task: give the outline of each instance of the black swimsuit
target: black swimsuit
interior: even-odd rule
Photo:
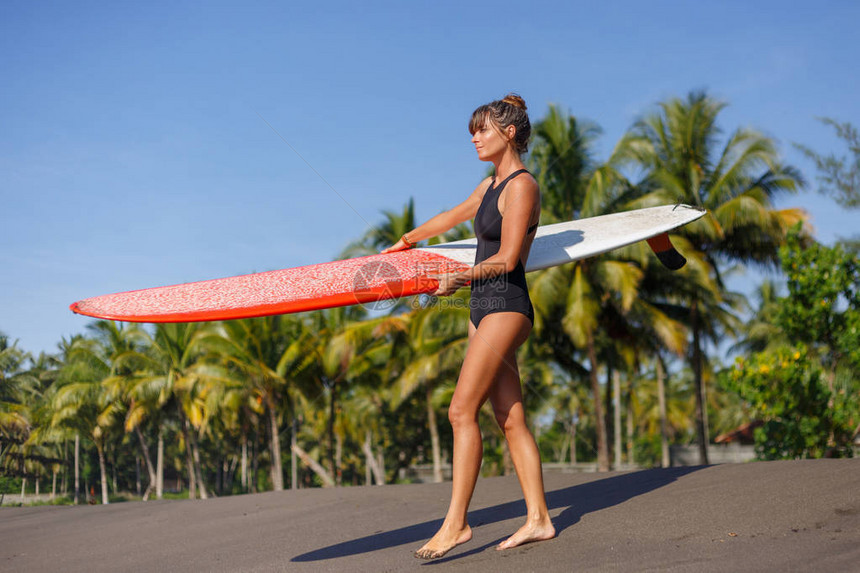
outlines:
[[[518,261],[516,267],[510,272],[491,278],[473,281],[471,285],[470,318],[476,328],[484,316],[497,312],[520,312],[534,322],[534,310],[530,300],[522,262]],[[502,216],[498,209],[498,198],[508,181],[527,170],[523,169],[511,174],[496,187],[495,179],[485,193],[474,220],[474,226],[477,238],[477,247],[475,265],[498,253],[501,245]],[[527,235],[532,233],[537,228],[537,223],[527,229]]]

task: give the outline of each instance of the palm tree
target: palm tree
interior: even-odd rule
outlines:
[[[738,129],[729,136],[722,148],[718,148],[720,132],[717,123],[719,112],[726,106],[702,92],[691,92],[685,100],[674,98],[659,104],[659,110],[638,120],[622,141],[623,158],[647,172],[640,186],[649,192],[638,201],[637,206],[681,202],[708,209],[709,215],[679,230],[694,248],[704,253],[718,287],[722,290],[725,265],[735,263],[773,266],[777,259],[777,251],[789,228],[806,217],[800,209],[776,210],[772,201],[778,195],[795,191],[804,183],[798,170],[780,163],[774,141],[750,129]],[[704,301],[698,292],[693,292],[687,303],[692,337],[691,360],[697,394],[696,421],[701,463],[707,463],[706,437],[702,396],[703,351],[701,338],[711,319],[703,307]]]
[[[402,212],[383,211],[383,221],[367,231],[362,237],[351,243],[341,252],[341,258],[348,258],[366,255],[377,254],[381,250],[396,243],[402,235],[417,227],[415,215],[414,199],[410,197]],[[473,234],[466,224],[460,224],[439,236],[433,238],[428,241],[429,244],[434,244],[467,238]]]
[[[684,325],[687,333],[692,333],[692,340],[686,346],[689,351],[695,398],[697,409],[694,417],[698,422],[696,436],[699,444],[708,442],[708,403],[713,401],[706,389],[708,379],[713,377],[711,360],[702,350],[704,343],[710,343],[715,346],[727,337],[735,337],[741,324],[737,316],[748,308],[744,295],[721,288],[705,254],[696,250],[684,237],[676,237],[672,240],[682,249],[688,259],[685,268],[679,271],[670,271],[659,265],[651,265],[641,288],[642,296],[649,299],[667,315]],[[695,300],[698,313],[690,313],[689,300]],[[694,321],[706,316],[708,321]],[[697,379],[701,381],[700,385],[695,384]],[[662,353],[658,353],[662,360]]]
[[[626,370],[632,371],[634,356],[646,348],[642,341],[652,341],[651,352],[663,347],[676,354],[684,349],[684,327],[660,305],[664,299],[643,296],[642,284],[655,266],[647,248],[639,244],[594,258],[539,273],[531,283],[537,311],[536,332],[540,334],[545,326],[560,328],[576,348],[585,350],[589,365],[588,374],[595,402],[598,466],[602,471],[609,468],[608,447],[597,366],[601,361],[617,371],[623,361],[627,363]],[[625,175],[625,168],[636,145],[628,136],[620,141],[606,162],[598,165],[590,157],[588,143],[597,130],[593,128],[581,134],[577,133],[574,118],[564,120],[554,109],[550,117],[539,126],[538,133],[563,134],[570,143],[567,147],[578,155],[578,160],[564,156],[551,160],[551,150],[565,147],[558,143],[546,144],[550,140],[562,140],[559,135],[545,136],[537,141],[534,154],[540,158],[538,165],[547,164],[551,168],[540,171],[552,171],[552,166],[568,161],[574,181],[564,181],[564,171],[545,178],[544,203],[549,209],[576,206],[572,212],[587,217],[637,208],[649,187],[632,183]],[[573,213],[563,211],[549,214],[564,220]],[[557,322],[555,316],[563,317]]]
[[[382,447],[379,452],[374,452],[375,436],[379,436],[381,441],[384,430],[384,421],[381,416],[384,411],[384,398],[382,390],[378,385],[359,384],[341,402],[346,415],[341,417],[339,424],[343,433],[352,437],[355,442],[360,442],[362,452],[364,456],[365,480],[366,485],[371,485],[375,479],[377,485],[384,485],[386,481],[385,468],[382,458]]]
[[[154,336],[148,346],[149,362],[146,373],[136,378],[135,383],[142,396],[158,396],[154,402],[147,400],[144,407],[154,408],[171,416],[175,413],[183,440],[186,457],[190,497],[194,498],[198,489],[201,498],[208,499],[208,491],[205,485],[197,437],[205,428],[211,410],[207,408],[207,384],[220,375],[220,370],[212,375],[212,366],[200,360],[204,353],[199,340],[209,335],[209,326],[201,323],[156,324]],[[162,429],[159,425],[157,430],[160,438]]]
[[[53,397],[51,424],[52,428],[63,428],[88,436],[96,447],[99,461],[102,504],[109,504],[106,458],[106,447],[111,435],[116,429],[122,416],[123,406],[114,393],[104,382],[111,377],[111,368],[109,359],[99,341],[82,337],[74,340],[71,345],[68,360],[63,366],[58,381],[59,387]]]
[[[81,466],[80,453],[81,446],[80,431],[74,424],[53,424],[54,410],[53,412],[54,400],[57,392],[63,384],[69,381],[71,371],[80,370],[80,367],[74,364],[74,356],[77,352],[77,348],[85,337],[79,333],[69,338],[62,338],[58,346],[59,353],[56,358],[55,372],[52,373],[51,383],[43,394],[38,414],[40,422],[39,432],[43,432],[52,437],[44,438],[50,441],[53,437],[64,442],[64,458],[66,441],[71,441],[73,445],[71,472],[73,476],[73,491],[72,498],[75,505],[79,504],[80,486],[80,470]]]
[[[63,494],[67,489],[69,464],[67,458],[66,440],[72,436],[64,429],[51,427],[53,397],[57,389],[57,381],[63,362],[62,357],[42,352],[36,359],[31,361],[31,368],[26,372],[36,384],[33,393],[27,400],[32,428],[25,446],[26,451],[37,453],[39,461],[38,466],[40,473],[52,473],[52,499],[56,496],[58,474],[63,471]]]
[[[55,443],[57,436],[43,429],[46,409],[44,397],[55,371],[53,358],[42,353],[35,361],[29,353],[19,349],[16,342],[10,345],[8,337],[0,332],[0,472],[23,477],[22,493],[28,477],[34,477],[36,490],[38,494],[40,476],[53,472],[53,494],[56,489],[56,477],[62,461]]]
[[[7,336],[0,332],[0,468],[5,467],[7,456],[26,442],[32,428],[29,409],[26,405],[33,403],[32,398],[38,394],[38,381],[26,371],[25,364],[31,357],[17,346],[17,342],[10,344]]]
[[[687,392],[682,378],[676,375],[669,375],[663,361],[663,357],[658,355],[650,363],[644,365],[644,372],[639,376],[631,397],[631,404],[636,426],[639,432],[649,438],[659,435],[661,443],[660,454],[660,465],[667,468],[670,464],[669,443],[677,440],[679,436],[693,434],[693,425],[694,401],[689,400],[691,392]]]
[[[560,376],[557,368],[534,349],[542,344],[533,338],[526,342],[521,371],[524,384],[524,400],[531,420],[545,420],[543,427],[550,427],[550,436],[545,437],[541,426],[535,427],[534,433],[540,449],[544,448],[548,438],[554,453],[554,458],[557,463],[564,463],[568,456],[571,464],[577,464],[577,443],[581,441],[578,430],[586,425],[593,425],[588,398],[589,392],[587,387]],[[555,432],[553,428],[559,428],[561,432]]]
[[[386,316],[373,319],[364,319],[361,309],[337,308],[315,314],[318,327],[315,334],[314,354],[317,360],[315,375],[321,384],[328,403],[328,411],[326,415],[327,461],[332,478],[339,480],[339,467],[336,454],[336,440],[342,439],[342,432],[336,433],[340,399],[350,390],[350,386],[361,383],[379,376],[389,352],[385,338],[396,320]]]
[[[758,286],[755,295],[758,303],[753,307],[757,309],[744,326],[741,340],[730,348],[730,352],[741,352],[745,354],[750,354],[775,350],[779,347],[788,345],[789,339],[777,323],[778,313],[778,304],[779,297],[778,286],[773,280],[765,280]]]
[[[255,398],[265,411],[268,419],[272,465],[271,470],[273,487],[277,492],[284,489],[280,436],[280,415],[284,409],[282,405],[286,403],[288,411],[295,412],[295,406],[291,401],[297,391],[295,380],[309,365],[312,356],[309,352],[311,338],[302,318],[295,315],[286,315],[222,322],[212,334],[201,340],[202,345],[211,350],[216,350],[238,381]]]
[[[141,400],[140,387],[137,382],[142,372],[145,379],[150,361],[145,353],[151,340],[147,333],[135,324],[124,325],[110,321],[98,321],[88,327],[94,332],[110,374],[101,382],[108,401],[117,405],[116,413],[123,411],[125,415],[124,430],[136,434],[149,479],[143,498],[145,501],[157,485],[157,475],[141,426],[147,407],[152,401]]]
[[[415,228],[416,224],[414,204],[414,199],[410,198],[400,214],[390,211],[383,211],[384,218],[383,222],[370,229],[359,239],[349,244],[341,254],[341,258],[348,258],[378,253],[382,249],[396,243],[402,235]]]
[[[147,360],[147,365],[124,380],[125,384],[125,396],[128,403],[128,410],[126,414],[124,425],[126,432],[134,432],[137,436],[142,455],[149,478],[149,482],[143,494],[145,502],[154,490],[157,499],[162,499],[163,491],[163,464],[164,438],[162,433],[164,413],[159,402],[160,389],[159,378],[153,374],[153,370],[157,371],[157,366]],[[153,463],[151,453],[143,430],[145,423],[155,430],[156,438],[156,462]],[[151,360],[150,352],[145,355]]]
[[[587,184],[596,166],[592,150],[594,142],[601,132],[600,127],[591,122],[580,120],[555,105],[550,105],[547,116],[534,126],[535,140],[528,162],[530,169],[535,175],[542,191],[542,212],[541,219],[544,224],[569,220],[579,216],[585,202]]]
[[[601,288],[628,293],[620,297],[628,308],[638,280],[637,270],[630,266],[617,264],[607,257],[552,268],[537,274],[530,282],[536,314],[535,334],[553,339],[567,337],[577,349],[586,349],[589,366],[588,373],[592,391],[596,419],[598,464],[602,472],[610,469],[605,421],[601,402],[595,334],[597,330],[603,295]],[[586,197],[588,182],[595,170],[589,147],[600,130],[595,126],[578,124],[575,118],[551,106],[547,118],[535,125],[536,138],[529,163],[539,182],[542,194],[542,221],[547,222],[568,220],[581,212]],[[572,374],[568,349],[552,343],[550,348],[561,366]],[[597,290],[593,285],[598,276],[601,280]]]

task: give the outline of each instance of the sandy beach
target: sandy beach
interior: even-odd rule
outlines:
[[[858,571],[860,562],[860,460],[811,460],[646,470],[609,474],[546,473],[547,499],[558,534],[555,540],[500,552],[493,547],[519,527],[525,510],[515,476],[479,480],[469,517],[475,537],[439,560],[427,562],[415,559],[411,553],[436,531],[447,506],[450,483],[288,491],[203,500],[120,503],[106,506],[3,508],[0,513],[0,571],[353,571],[459,570],[472,572],[627,571]]]

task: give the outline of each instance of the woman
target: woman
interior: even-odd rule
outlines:
[[[525,525],[496,548],[505,549],[556,536],[546,505],[539,452],[526,423],[515,353],[527,338],[533,325],[534,315],[525,278],[524,268],[540,215],[540,196],[537,183],[525,168],[520,156],[526,151],[531,129],[524,101],[514,94],[480,107],[473,113],[469,128],[479,159],[494,163],[496,177],[485,178],[464,202],[407,233],[394,245],[383,252],[405,249],[473,218],[478,241],[475,265],[469,271],[438,276],[437,296],[447,296],[471,282],[469,344],[449,410],[454,436],[452,497],[446,517],[440,529],[415,555],[422,559],[440,558],[454,547],[471,539],[472,533],[467,521],[467,511],[480,469],[483,447],[478,421],[479,410],[486,399],[490,400],[497,420],[504,432],[525,499],[528,514]]]

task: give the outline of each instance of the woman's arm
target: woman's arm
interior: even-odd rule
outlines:
[[[447,231],[457,225],[475,217],[483,196],[489,185],[491,178],[488,177],[480,183],[467,199],[460,204],[451,209],[436,215],[421,225],[406,233],[406,239],[413,244],[436,236]],[[401,239],[397,243],[385,249],[380,253],[402,250],[411,247]]]

